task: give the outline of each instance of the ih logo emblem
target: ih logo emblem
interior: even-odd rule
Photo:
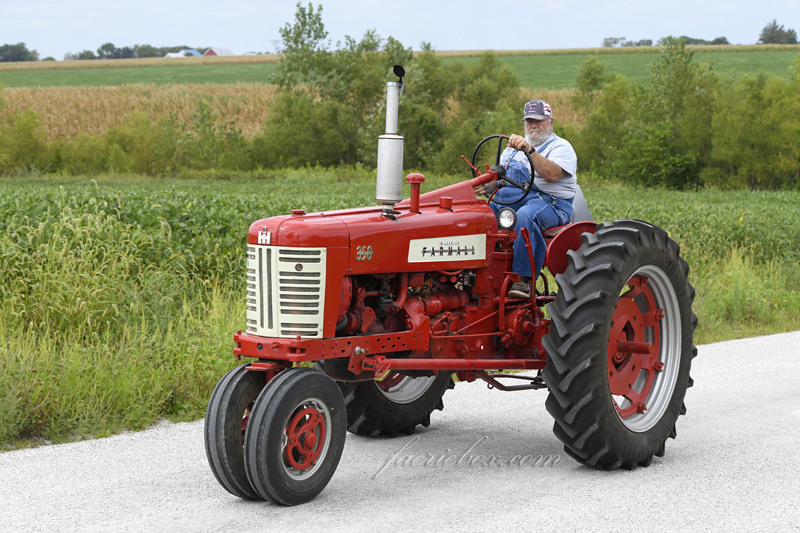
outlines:
[[[263,245],[261,244],[271,245],[271,234],[265,226],[258,234],[258,244]]]

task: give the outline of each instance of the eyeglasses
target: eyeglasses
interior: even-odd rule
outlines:
[[[525,121],[526,125],[534,125],[538,126],[550,120],[549,118],[542,119],[540,120],[530,118],[526,118]]]

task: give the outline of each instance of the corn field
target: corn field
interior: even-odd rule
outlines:
[[[217,116],[220,123],[233,121],[242,131],[244,137],[250,139],[258,133],[267,114],[269,104],[277,93],[277,86],[265,84],[238,83],[234,84],[197,84],[60,87],[34,87],[8,88],[3,91],[8,105],[0,112],[0,120],[32,108],[40,117],[49,141],[73,141],[78,134],[99,135],[111,127],[122,126],[127,116],[134,110],[144,111],[151,119],[174,112],[180,122],[187,121],[199,101],[204,101]],[[524,99],[542,98],[557,111],[557,119],[563,123],[580,124],[584,117],[570,104],[571,89],[553,90],[522,89]]]
[[[220,122],[235,122],[245,137],[249,138],[257,134],[266,115],[269,102],[277,92],[273,85],[237,83],[228,85],[210,84],[140,85],[86,87],[30,87],[5,89],[4,94],[7,104],[0,114],[0,119],[32,109],[41,117],[43,127],[49,140],[72,140],[79,134],[100,135],[109,128],[122,125],[126,117],[134,110],[142,110],[153,120],[160,116],[175,112],[180,122],[187,120],[199,101],[205,102],[217,115]]]

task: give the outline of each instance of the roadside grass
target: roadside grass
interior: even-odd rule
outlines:
[[[213,83],[219,84],[238,83],[267,83],[277,68],[278,55],[214,58],[105,60],[58,62],[33,62],[0,64],[0,80],[6,87],[55,86],[84,86],[144,84]],[[574,88],[581,64],[590,56],[597,55],[607,66],[607,71],[620,73],[632,80],[644,83],[648,80],[650,66],[657,58],[662,47],[628,47],[567,50],[494,51],[519,74],[522,88],[551,89]],[[800,52],[800,46],[789,45],[751,46],[687,46],[695,52],[695,61],[710,63],[717,72],[756,75],[760,72],[789,78],[788,68]],[[447,61],[475,61],[481,52],[475,51],[436,52]]]
[[[374,171],[356,167],[329,169],[270,170],[253,173],[187,172],[169,180],[131,175],[108,175],[92,179],[60,177],[0,179],[0,449],[32,445],[42,441],[61,442],[144,427],[163,417],[176,421],[202,418],[207,400],[218,379],[237,363],[231,354],[233,333],[244,327],[244,248],[247,229],[252,221],[302,208],[309,212],[374,204]],[[678,192],[599,185],[586,176],[583,190],[597,221],[634,217],[663,227],[679,243],[690,268],[690,281],[698,291],[694,309],[699,318],[695,344],[800,329],[800,192]],[[467,177],[427,175],[423,193]]]
[[[800,330],[800,269],[796,263],[784,262],[772,259],[764,263],[757,262],[744,250],[733,247],[725,258],[715,259],[709,263],[707,275],[698,288],[695,311],[702,319],[701,340],[705,343],[752,337],[779,332]]]
[[[106,436],[127,429],[142,429],[162,417],[175,421],[193,420],[202,415],[213,387],[222,375],[237,364],[231,355],[233,331],[243,328],[239,298],[231,291],[211,290],[200,299],[182,301],[173,316],[163,321],[149,316],[152,310],[131,308],[127,312],[138,313],[135,326],[125,326],[113,334],[109,332],[96,336],[90,333],[91,326],[87,323],[66,333],[14,327],[15,317],[7,308],[0,313],[0,449],[36,444],[42,441],[59,442]]]

